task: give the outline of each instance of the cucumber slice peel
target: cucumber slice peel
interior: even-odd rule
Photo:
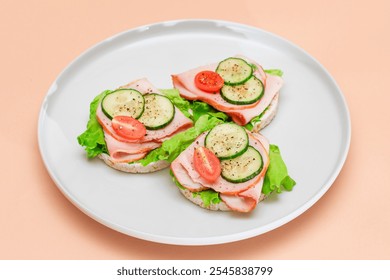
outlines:
[[[261,154],[253,146],[249,146],[246,152],[239,156],[233,159],[225,160],[221,160],[221,176],[226,180],[233,183],[240,183],[248,181],[253,178],[257,176],[261,171],[263,167],[263,160]]]
[[[220,160],[227,159],[231,159],[239,156],[243,154],[247,149],[249,145],[249,141],[248,136],[244,128],[234,123],[225,123],[216,126],[208,132],[205,138],[205,146],[215,154]]]
[[[144,124],[147,129],[151,130],[155,130],[163,128],[169,124],[174,118],[175,112],[175,108],[172,102],[166,97],[162,95],[155,93],[152,93],[144,95],[145,103],[145,108],[143,114],[140,116],[139,121]]]
[[[253,69],[251,65],[241,58],[230,57],[220,62],[215,71],[223,78],[226,85],[238,85],[243,83],[247,81],[251,77],[253,73]]]
[[[101,103],[103,113],[110,119],[112,119],[116,116],[127,116],[135,118],[139,118],[142,114],[144,110],[145,101],[143,95],[139,91],[132,89],[119,89],[108,94],[104,97]]]
[[[226,101],[232,104],[239,105],[243,105],[252,104],[258,101],[263,96],[264,92],[264,88],[263,84],[259,79],[252,75],[247,81],[242,84],[233,86],[229,85],[224,85],[221,89],[221,97]]]

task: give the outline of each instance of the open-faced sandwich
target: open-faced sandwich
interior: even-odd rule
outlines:
[[[78,137],[79,144],[85,147],[89,157],[99,156],[109,166],[122,171],[134,173],[146,173],[156,171],[168,167],[170,163],[165,160],[156,160],[145,165],[138,162],[144,158],[152,151],[160,147],[164,141],[194,125],[192,120],[183,114],[161,91],[156,88],[146,79],[139,79],[119,88],[113,91],[105,91],[95,98],[90,107],[90,119],[85,132]]]
[[[248,58],[241,56],[235,56],[216,63],[199,67],[176,75],[172,75],[172,80],[174,87],[178,89],[181,96],[189,100],[200,100],[209,104],[219,111],[224,112],[231,117],[234,122],[242,126],[249,124],[251,131],[259,131],[271,122],[277,112],[279,92],[283,84],[280,71],[264,70],[258,63]]]
[[[209,131],[203,133],[174,160],[171,165],[171,174],[181,193],[189,200],[203,208],[213,210],[249,212],[255,208],[257,204],[272,192],[279,192],[292,189],[296,182],[288,176],[286,167],[281,157],[277,146],[271,145],[265,137],[258,133],[251,132],[242,127],[230,122],[217,125]]]

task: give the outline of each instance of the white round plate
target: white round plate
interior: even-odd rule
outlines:
[[[187,245],[219,244],[246,239],[272,230],[292,220],[312,206],[329,188],[341,170],[348,152],[351,132],[349,113],[344,97],[334,80],[316,60],[300,48],[277,36],[255,28],[235,23],[209,20],[183,20],[149,25],[130,30],[105,40],[86,51],[70,64],[53,83],[42,104],[38,127],[38,138],[41,155],[50,175],[58,187],[69,200],[82,211],[97,221],[115,230],[137,238],[161,243]],[[172,182],[167,169],[151,174],[128,174],[111,169],[98,159],[88,160],[82,147],[78,145],[76,138],[85,130],[89,114],[89,105],[95,96],[104,90],[116,88],[138,78],[147,77],[157,88],[172,88],[170,75],[203,65],[215,62],[238,53],[256,60],[266,69],[283,69],[285,82],[280,95],[280,106],[274,121],[262,132],[271,142],[279,146],[290,173],[297,183],[293,191],[274,196],[262,203],[250,214],[208,211],[193,204],[183,197]]]

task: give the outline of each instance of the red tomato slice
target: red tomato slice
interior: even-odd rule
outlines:
[[[222,87],[224,85],[224,81],[222,77],[217,73],[212,71],[200,71],[195,77],[195,84],[199,89],[210,93],[214,93],[219,91]]]
[[[215,154],[205,147],[202,146],[195,149],[194,154],[194,165],[195,169],[200,175],[202,177],[207,181],[210,182],[214,182],[220,176],[221,172],[220,162],[219,160],[215,155]]]
[[[117,116],[112,119],[112,126],[114,130],[118,135],[127,139],[132,140],[140,139],[145,136],[146,132],[146,128],[145,127],[142,123],[135,119],[131,117],[127,116]]]

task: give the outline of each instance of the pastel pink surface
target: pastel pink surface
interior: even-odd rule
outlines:
[[[150,2],[111,1],[98,5],[93,1],[56,1],[52,3],[37,1],[21,5],[9,2],[2,5],[0,13],[0,30],[2,35],[0,76],[2,81],[1,140],[2,153],[0,185],[0,259],[390,259],[390,248],[388,239],[390,235],[389,210],[390,184],[387,176],[390,166],[389,97],[386,78],[390,73],[388,51],[390,47],[388,12],[390,7],[387,1],[375,0],[367,4],[354,1],[328,1],[321,4],[300,0],[291,2],[240,1],[242,12],[220,1],[198,1],[191,4],[178,1],[156,1],[154,10],[149,9]],[[221,245],[195,247],[163,245],[132,238],[112,230],[91,219],[76,208],[63,196],[49,176],[40,157],[37,141],[37,122],[41,103],[51,83],[68,63],[92,45],[119,32],[142,25],[161,21],[187,18],[204,18],[228,20],[255,26],[286,38],[304,49],[321,62],[337,81],[348,102],[352,123],[352,139],[348,158],[339,176],[326,195],[300,217],[273,231],[247,240]],[[148,11],[141,13],[128,11]]]

